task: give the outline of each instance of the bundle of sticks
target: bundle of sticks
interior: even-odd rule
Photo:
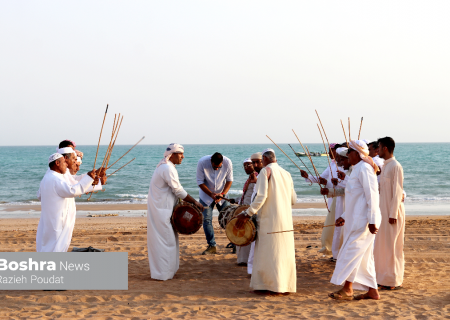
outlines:
[[[119,113],[118,116],[115,114],[112,130],[110,141],[106,150],[106,152],[101,165],[97,172],[97,176],[92,185],[98,185],[101,176],[105,176],[108,169],[109,169],[127,154],[145,138],[145,136],[143,137],[124,154],[120,157],[112,164],[109,166],[110,159],[119,133],[124,116]],[[109,105],[107,105],[102,124],[99,139],[94,163],[93,170],[95,170],[102,134],[108,110]],[[112,175],[120,170],[136,159],[136,157],[115,171],[111,174],[106,177],[108,177]],[[91,192],[91,194],[87,200],[90,200],[94,192]]]

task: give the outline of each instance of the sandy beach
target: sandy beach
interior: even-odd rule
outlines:
[[[450,216],[414,216],[407,218],[405,255],[406,259],[405,289],[398,291],[381,291],[381,301],[361,301],[339,302],[329,299],[326,294],[338,288],[329,283],[334,266],[327,258],[317,253],[324,217],[294,217],[298,283],[297,292],[286,297],[262,297],[249,293],[250,278],[245,267],[236,266],[236,256],[225,247],[229,240],[215,221],[216,239],[218,243],[218,254],[214,256],[201,256],[206,244],[202,228],[194,235],[180,236],[180,269],[173,280],[163,282],[150,280],[146,241],[146,217],[113,217],[81,218],[77,220],[70,250],[74,246],[80,247],[92,245],[110,252],[125,251],[129,253],[129,291],[77,291],[55,292],[33,291],[4,291],[0,304],[0,317],[19,319],[51,319],[55,318],[78,319],[86,318],[105,319],[119,318],[132,319],[201,319],[222,318],[245,319],[303,318],[328,319],[361,318],[370,319],[391,318],[406,319],[447,318],[450,305],[449,283],[450,277],[450,247],[448,242],[450,235]],[[3,219],[0,228],[0,250],[4,252],[35,251],[35,236],[38,218],[22,219]]]

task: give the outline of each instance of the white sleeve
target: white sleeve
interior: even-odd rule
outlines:
[[[66,181],[62,180],[58,181],[55,186],[55,190],[58,195],[63,198],[72,198],[83,194],[87,192],[88,187],[92,184],[93,180],[90,176],[86,176],[77,184],[73,185],[69,185]]]
[[[168,185],[176,196],[181,199],[185,199],[186,198],[188,194],[181,185],[179,181],[179,179],[177,171],[175,168],[170,168],[168,164],[167,169],[164,169],[164,170],[161,175],[163,179]]]
[[[367,215],[368,223],[378,225],[381,220],[381,214],[379,206],[379,197],[378,184],[376,176],[372,168],[368,166],[364,166],[360,172],[358,178],[363,188],[365,197],[368,207]]]

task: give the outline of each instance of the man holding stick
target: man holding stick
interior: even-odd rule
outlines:
[[[394,158],[395,141],[389,137],[378,139],[380,158],[385,160],[383,169],[380,176],[380,207],[382,218],[380,229],[377,236],[374,249],[375,265],[377,277],[377,282],[381,287],[382,290],[397,290],[402,288],[404,273],[404,254],[403,250],[404,244],[405,222],[405,209],[402,201],[403,195],[403,169],[399,162]]]
[[[368,153],[367,145],[361,140],[352,140],[349,145],[348,154],[349,161],[353,168],[351,175],[345,189],[345,211],[341,217],[336,220],[336,226],[344,226],[344,235],[343,244],[339,252],[331,283],[345,286],[339,290],[328,295],[333,299],[340,300],[380,299],[377,287],[373,250],[375,236],[381,221],[381,216],[379,206],[379,200],[378,185],[375,173],[379,170]],[[360,290],[367,290],[369,292],[353,297],[353,289]]]
[[[181,164],[184,157],[184,149],[182,145],[172,143],[166,149],[164,153],[164,157],[157,166],[152,176],[149,189],[148,198],[147,233],[148,256],[150,268],[151,278],[158,280],[165,280],[172,279],[179,267],[179,244],[178,235],[174,230],[171,223],[171,218],[174,207],[179,199],[192,203],[203,211],[203,206],[187,193],[181,185],[175,165]]]
[[[96,171],[88,172],[78,183],[74,185],[67,182],[63,175],[67,172],[67,163],[64,157],[60,153],[55,153],[49,157],[49,169],[41,181],[37,197],[41,202],[41,215],[37,229],[36,240],[36,248],[37,252],[67,252],[70,245],[75,222],[76,212],[74,197],[81,195],[87,191],[96,177]]]

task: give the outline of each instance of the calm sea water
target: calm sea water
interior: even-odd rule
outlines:
[[[450,156],[450,143],[398,143],[394,154],[404,169],[407,213],[427,213],[450,214],[450,166],[448,160]],[[198,188],[196,182],[196,167],[198,158],[218,151],[233,161],[234,181],[229,195],[235,197],[242,193],[243,184],[247,178],[241,162],[255,152],[261,151],[268,147],[274,148],[280,165],[292,174],[299,202],[323,202],[317,185],[309,186],[300,175],[298,169],[272,144],[242,144],[238,145],[185,145],[185,158],[182,164],[177,167],[181,183],[188,193],[198,198]],[[36,194],[41,180],[47,169],[47,160],[49,155],[55,152],[55,146],[38,146],[24,147],[0,147],[0,204],[37,204]],[[108,179],[105,191],[93,195],[90,202],[95,203],[146,203],[149,184],[153,171],[163,155],[166,145],[139,145],[113,167],[110,173],[136,156],[135,161]],[[96,146],[78,146],[77,148],[85,153],[80,173],[85,173],[92,168],[95,156]],[[314,163],[320,172],[324,170],[328,164],[326,157],[313,157]],[[115,146],[111,160],[114,161],[132,146]],[[302,167],[287,144],[280,144],[283,149],[298,165]],[[322,151],[324,145],[316,144],[308,144],[309,151]],[[77,202],[87,202],[87,195],[76,199]],[[101,146],[99,154],[103,156],[107,146]],[[300,151],[298,144],[291,144],[296,150]],[[305,157],[304,162],[309,166]]]

